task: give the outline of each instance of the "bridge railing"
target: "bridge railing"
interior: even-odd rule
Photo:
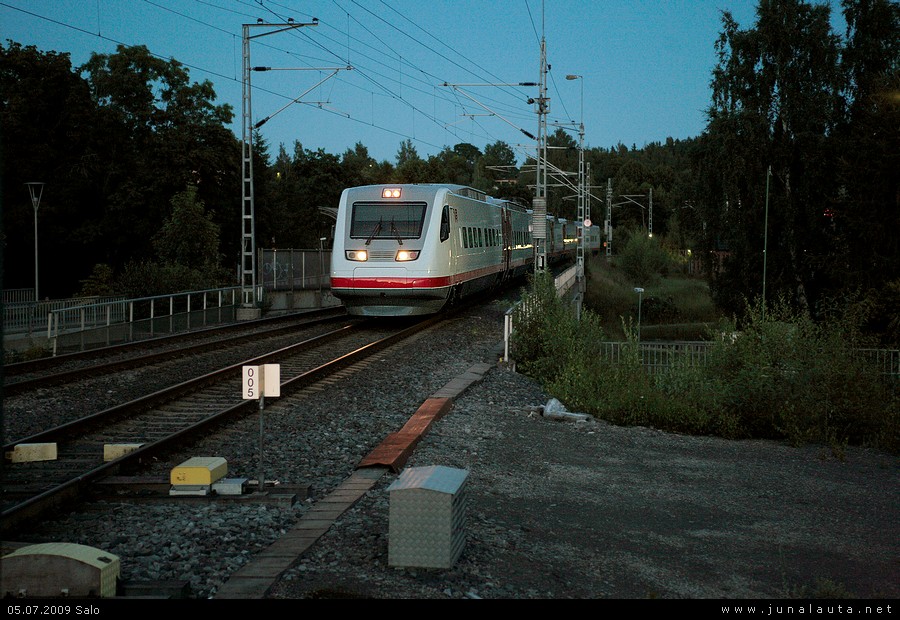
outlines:
[[[182,332],[235,320],[236,308],[241,304],[241,286],[221,288],[115,301],[62,309],[50,312],[47,319],[47,340],[54,355],[63,350],[83,350],[90,347],[104,346]]]

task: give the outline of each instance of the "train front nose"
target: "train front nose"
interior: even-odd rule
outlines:
[[[370,289],[397,289],[404,288],[408,280],[408,273],[406,268],[402,267],[383,268],[358,267],[353,269],[353,278],[354,288],[363,290]]]

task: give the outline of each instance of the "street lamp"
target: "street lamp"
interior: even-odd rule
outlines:
[[[39,206],[44,185],[44,182],[27,182],[26,185],[29,191],[30,196],[34,212],[34,254],[35,284],[34,288],[35,302],[39,302],[38,273],[38,223],[37,219]]]
[[[642,294],[644,291],[644,289],[636,286],[633,290],[639,295],[638,318],[638,342],[640,342],[641,317],[641,308]]]

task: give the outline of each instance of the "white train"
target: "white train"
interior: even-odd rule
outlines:
[[[399,184],[352,187],[342,192],[337,214],[331,267],[331,292],[342,301],[349,314],[365,316],[404,316],[434,314],[454,301],[480,291],[501,285],[532,270],[534,266],[534,247],[531,235],[532,213],[520,204],[494,198],[472,188],[453,184]],[[575,256],[579,231],[575,224],[548,216],[547,255],[550,263]]]

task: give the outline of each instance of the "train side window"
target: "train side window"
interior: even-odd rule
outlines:
[[[442,211],[441,221],[440,228],[440,241],[443,242],[449,238],[450,230],[449,205],[444,205]]]

